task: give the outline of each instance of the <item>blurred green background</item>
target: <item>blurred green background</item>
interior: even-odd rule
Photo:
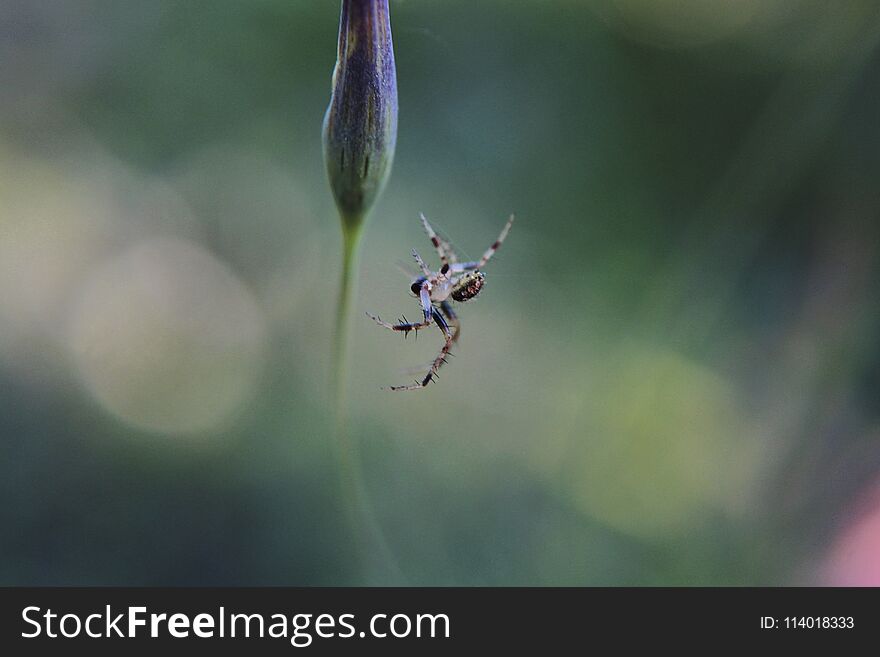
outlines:
[[[81,584],[340,584],[527,585],[880,584],[880,56],[880,6],[872,0],[654,0],[536,1],[391,0],[401,104],[396,167],[367,229],[354,322],[350,403],[376,543],[358,561],[340,502],[328,378],[341,234],[323,170],[320,131],[336,49],[338,3],[328,0],[77,1],[4,0],[0,12],[0,583],[8,585]],[[519,218],[488,274],[480,299],[461,308],[463,339],[437,385],[419,393],[387,393],[380,386],[409,381],[408,368],[429,361],[441,344],[438,331],[408,342],[371,324],[364,310],[390,318],[419,311],[395,262],[432,252],[417,220],[420,210],[470,256],[480,255],[513,211]]]

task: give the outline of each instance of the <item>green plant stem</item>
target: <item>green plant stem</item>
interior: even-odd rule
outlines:
[[[358,270],[359,248],[362,232],[361,226],[354,227],[343,225],[343,251],[342,274],[337,305],[332,377],[332,389],[334,397],[335,431],[335,443],[337,459],[340,467],[341,501],[346,513],[356,558],[355,569],[360,570],[363,563],[363,539],[361,486],[358,448],[349,431],[347,402],[348,356],[350,336],[351,313],[357,285],[356,275]]]
[[[337,320],[335,342],[333,376],[333,390],[335,397],[335,423],[337,459],[339,464],[341,502],[344,507],[354,553],[356,571],[370,583],[367,571],[370,567],[369,561],[379,555],[384,563],[382,582],[393,581],[401,585],[405,580],[383,533],[376,520],[362,481],[358,446],[349,429],[347,398],[348,351],[350,336],[351,312],[356,295],[359,254],[362,226],[350,227],[344,224],[343,233],[344,242],[342,275],[336,315]]]
[[[344,242],[342,271],[336,316],[336,326],[333,375],[333,386],[337,426],[344,429],[347,422],[347,385],[348,345],[350,337],[351,312],[357,286],[357,275],[359,256],[359,248],[362,232],[362,227],[343,227]]]

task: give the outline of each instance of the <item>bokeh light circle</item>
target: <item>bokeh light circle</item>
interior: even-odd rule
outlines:
[[[200,432],[218,426],[254,392],[264,354],[266,330],[262,312],[249,290],[226,265],[195,243],[179,239],[163,238],[145,241],[97,267],[86,282],[73,308],[69,326],[69,347],[83,383],[105,409],[122,420],[140,429],[173,434]]]
[[[567,457],[564,478],[576,504],[592,517],[628,534],[648,538],[659,538],[675,534],[734,503],[748,487],[748,472],[753,471],[747,448],[751,431],[739,408],[732,386],[714,370],[673,351],[641,344],[628,344],[601,366],[605,375],[600,386],[589,397],[574,427],[577,437]]]

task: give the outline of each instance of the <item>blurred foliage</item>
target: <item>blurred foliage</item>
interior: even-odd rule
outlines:
[[[356,573],[336,492],[327,383],[339,258],[337,220],[323,171],[320,127],[330,88],[339,7],[325,0],[7,2],[0,7],[0,373],[0,584],[546,584],[769,584],[844,581],[877,552],[834,547],[874,532],[847,530],[879,509],[872,491],[880,470],[880,185],[880,9],[873,0],[525,1],[400,0],[391,4],[401,100],[396,168],[365,237],[353,350],[352,419],[377,528],[385,542]],[[379,387],[407,380],[404,370],[433,356],[440,334],[406,342],[376,328],[362,313],[418,313],[396,264],[413,247],[431,253],[417,220],[421,210],[470,256],[487,247],[511,211],[519,218],[477,301],[462,308],[462,344],[437,385],[422,393],[390,395]]]

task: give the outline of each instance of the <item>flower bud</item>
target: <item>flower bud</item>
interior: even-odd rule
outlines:
[[[358,227],[382,191],[391,169],[396,142],[398,107],[396,78],[388,0],[343,0],[340,18],[337,59],[332,78],[332,96],[324,121],[323,139],[325,161],[332,192],[346,230]]]

